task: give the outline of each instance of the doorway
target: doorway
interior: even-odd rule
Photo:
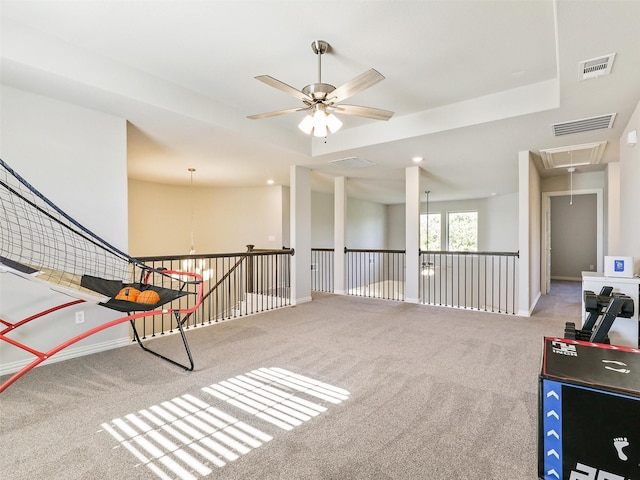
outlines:
[[[548,192],[542,192],[542,255],[541,262],[542,280],[542,294],[546,296],[551,290],[551,280],[552,274],[558,265],[552,265],[553,257],[562,258],[564,264],[560,268],[573,273],[559,276],[581,281],[580,271],[588,270],[603,271],[603,240],[604,236],[603,219],[603,189],[585,189],[585,190]],[[581,234],[571,229],[576,228],[572,221],[564,221],[560,223],[553,221],[554,211],[556,216],[568,215],[569,220],[574,216],[576,221],[580,220],[584,224],[593,223],[595,216],[595,237],[581,242],[576,236]],[[552,238],[563,239],[563,245],[558,245],[559,249],[564,250],[563,256],[552,255]],[[575,208],[575,215],[572,215],[571,210],[562,212],[557,206],[565,203]],[[584,247],[588,248],[595,243],[595,260],[592,252],[588,252]],[[563,229],[558,233],[557,228]],[[564,197],[559,200],[555,197]]]

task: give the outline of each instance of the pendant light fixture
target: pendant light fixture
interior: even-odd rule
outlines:
[[[194,241],[194,192],[193,179],[193,175],[196,169],[191,167],[187,169],[190,173],[190,198],[191,206],[190,204],[191,214],[191,228],[190,243],[191,245],[189,254],[191,255],[195,254]]]
[[[195,193],[193,180],[193,176],[196,169],[191,167],[187,169],[190,174],[190,199],[191,221],[190,246],[189,255],[195,255],[196,252],[194,238],[195,216]],[[212,277],[212,268],[205,268],[206,262],[204,258],[200,258],[197,262],[192,258],[183,261],[183,269],[187,271],[192,271],[201,275],[205,281]]]
[[[434,266],[433,262],[422,262],[421,267],[421,274],[424,276],[433,276],[435,273]],[[426,191],[427,200],[426,215],[427,220],[426,229],[426,235],[427,239],[426,241],[427,251],[429,248],[429,203],[430,191]]]

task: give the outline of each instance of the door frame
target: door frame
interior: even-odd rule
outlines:
[[[596,214],[597,266],[597,271],[602,273],[604,262],[604,221],[603,190],[601,187],[596,189],[584,189],[569,191],[562,191],[542,192],[541,213],[541,257],[540,261],[541,267],[541,294],[545,295],[549,293],[550,289],[550,270],[551,247],[550,243],[551,205],[551,197],[560,196],[592,194],[596,194],[596,198],[597,210]]]

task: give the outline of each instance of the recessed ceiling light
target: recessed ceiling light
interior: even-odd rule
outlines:
[[[413,162],[415,163],[419,163],[423,161],[424,159],[423,157],[419,156],[414,156],[412,159]]]
[[[273,185],[274,184],[274,180],[272,179],[268,179],[266,183],[270,185]]]

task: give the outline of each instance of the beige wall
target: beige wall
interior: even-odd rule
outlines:
[[[207,187],[174,186],[129,180],[129,225],[130,251],[133,256],[185,255],[190,251],[192,229],[196,254],[246,252],[246,245],[253,244],[257,248],[279,249],[290,240],[283,238],[283,195],[283,188],[278,186],[226,189]]]

